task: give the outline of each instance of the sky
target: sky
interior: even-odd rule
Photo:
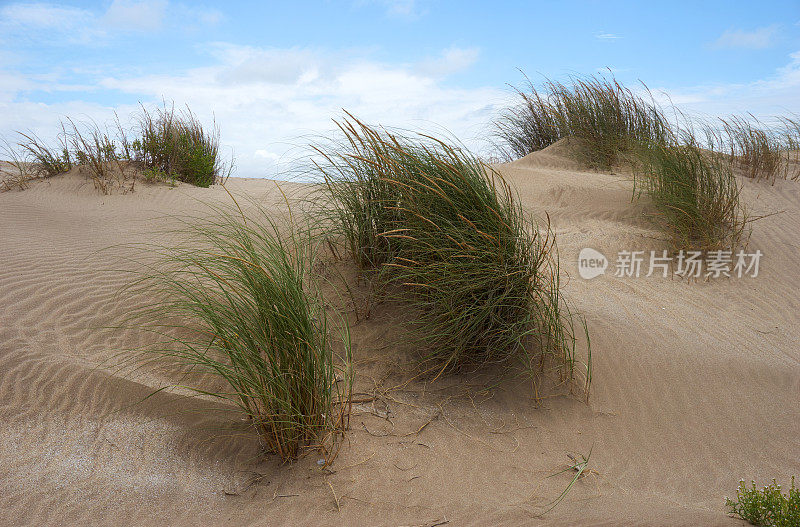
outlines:
[[[13,140],[15,130],[31,131],[45,138],[55,137],[61,117],[105,123],[117,113],[125,123],[142,104],[149,108],[163,101],[189,107],[206,123],[217,122],[225,152],[235,154],[238,177],[278,177],[311,139],[329,135],[344,109],[373,124],[451,135],[478,152],[488,152],[492,121],[513,99],[512,86],[522,86],[526,74],[535,84],[545,77],[566,82],[573,75],[611,74],[632,87],[643,81],[662,100],[669,99],[687,113],[711,117],[750,112],[761,118],[800,112],[800,1],[712,1],[626,2],[610,0],[501,2],[426,0],[356,0],[305,2],[180,2],[169,0],[117,0],[100,2],[0,2],[0,137]]]

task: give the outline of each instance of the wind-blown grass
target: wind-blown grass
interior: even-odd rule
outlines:
[[[282,232],[264,213],[246,219],[220,209],[209,219],[188,218],[181,233],[183,241],[179,247],[155,248],[159,261],[145,276],[134,283],[131,289],[156,300],[132,314],[132,321],[164,337],[162,344],[149,349],[137,363],[166,363],[176,368],[183,378],[180,384],[196,393],[229,402],[246,415],[268,449],[286,460],[296,458],[304,447],[321,447],[332,457],[335,436],[348,427],[351,384],[349,332],[346,325],[341,325],[341,342],[335,343],[322,300],[310,275],[314,255],[309,240],[293,232]],[[209,376],[223,382],[208,383]],[[337,358],[334,345],[341,348]]]
[[[669,125],[661,109],[652,98],[638,95],[612,78],[592,76],[585,78],[572,78],[569,84],[546,80],[538,90],[529,80],[526,89],[516,89],[519,100],[515,106],[507,109],[495,123],[495,134],[505,148],[508,159],[521,157],[550,145],[561,138],[572,137],[578,140],[581,155],[589,165],[602,169],[609,169],[619,163],[620,157],[641,142],[659,143],[664,141],[669,130]]]
[[[226,165],[222,160],[219,149],[219,130],[215,122],[208,131],[189,108],[176,114],[174,106],[158,108],[152,113],[142,106],[138,120],[138,136],[125,148],[132,153],[132,159],[148,170],[198,186],[205,187],[225,181],[233,166]]]
[[[50,177],[70,170],[73,165],[73,161],[69,147],[69,139],[63,122],[62,124],[62,133],[58,135],[56,147],[49,145],[32,132],[27,133],[19,132],[21,139],[18,143],[28,162],[32,165],[37,177]]]
[[[548,225],[537,225],[523,210],[510,187],[498,174],[469,153],[427,136],[407,136],[371,127],[350,116],[338,124],[346,139],[338,145],[318,149],[324,159],[316,165],[325,178],[324,196],[318,198],[335,231],[345,240],[355,261],[365,268],[376,268],[379,281],[400,292],[393,297],[413,307],[419,315],[414,325],[423,352],[423,361],[440,372],[491,363],[506,363],[522,357],[531,366],[547,356],[554,358],[564,377],[573,377],[575,362],[575,320],[561,294],[554,236]]]
[[[21,151],[13,145],[4,140],[0,140],[0,153],[7,161],[11,168],[4,168],[0,165],[0,192],[11,190],[15,188],[22,190],[28,187],[30,181],[38,177],[34,169],[35,168],[29,160],[30,156],[27,152]]]
[[[781,134],[774,130],[760,124],[753,116],[749,119],[737,116],[726,119],[721,119],[723,132],[729,149],[730,158],[734,166],[744,171],[744,175],[752,179],[773,182],[788,168],[786,158],[788,147],[782,140]]]
[[[214,123],[210,129],[205,127],[188,108],[181,112],[165,105],[152,112],[143,107],[129,130],[117,118],[111,127],[101,126],[94,122],[77,123],[70,118],[63,119],[55,147],[32,133],[19,132],[16,146],[36,177],[51,177],[68,171],[75,166],[85,169],[97,189],[106,194],[115,189],[133,190],[137,173],[149,180],[176,180],[203,187],[224,182],[233,170],[233,161],[225,162],[220,151],[218,126]]]
[[[658,143],[643,144],[636,150],[635,185],[639,190],[645,190],[651,197],[657,210],[655,221],[669,234],[674,249],[698,249],[703,250],[729,248],[735,247],[741,239],[747,222],[747,218],[740,204],[740,187],[731,169],[729,162],[719,153],[701,147],[691,131],[683,130],[680,140],[675,136],[668,144]]]

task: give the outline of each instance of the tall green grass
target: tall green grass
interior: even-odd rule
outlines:
[[[508,157],[523,156],[565,137],[577,138],[579,153],[592,167],[609,169],[623,162],[633,167],[637,192],[645,191],[653,200],[657,210],[656,221],[668,233],[675,249],[732,247],[741,240],[747,220],[740,204],[740,188],[732,168],[746,168],[749,177],[774,179],[779,172],[792,166],[787,159],[787,142],[782,137],[791,137],[792,121],[785,121],[785,134],[771,133],[754,127],[745,119],[734,118],[724,121],[721,131],[705,127],[706,138],[702,142],[695,133],[693,123],[684,116],[683,123],[670,124],[663,109],[646,90],[644,95],[637,94],[614,79],[594,76],[586,78],[574,78],[567,84],[546,80],[538,90],[529,80],[527,90],[517,90],[519,104],[508,109],[495,124],[497,137],[507,149]]]
[[[732,166],[742,172],[744,176],[758,181],[762,180],[773,183],[778,179],[787,179],[796,180],[800,175],[800,158],[797,153],[800,146],[800,122],[793,118],[781,117],[777,119],[777,123],[770,126],[752,116],[752,115],[720,119],[722,126],[719,133],[728,153]]]
[[[409,305],[419,314],[414,326],[422,351],[423,363],[440,372],[474,367],[487,363],[506,363],[522,358],[532,365],[550,356],[565,377],[574,375],[577,320],[567,306],[560,291],[558,261],[553,234],[548,224],[537,225],[523,210],[512,189],[500,175],[466,151],[427,136],[412,136],[374,128],[350,116],[339,124],[345,138],[338,145],[319,150],[323,155],[316,168],[325,176],[324,193],[318,200],[336,232],[346,241],[354,260],[364,267],[376,269],[376,279],[395,292],[389,297]]]
[[[149,180],[176,180],[202,187],[224,182],[233,170],[233,160],[225,161],[220,151],[219,130],[215,123],[207,129],[189,108],[179,112],[165,104],[152,112],[143,106],[131,126],[123,126],[118,118],[109,126],[102,126],[94,122],[76,122],[69,117],[61,122],[61,131],[54,144],[48,143],[35,134],[19,132],[14,151],[30,165],[30,171],[38,177],[51,177],[68,171],[76,166],[88,174],[97,189],[106,194],[116,189],[133,190],[137,174]]]
[[[657,211],[654,219],[668,233],[675,249],[698,249],[702,250],[732,248],[741,241],[747,222],[747,218],[740,203],[740,187],[728,161],[720,153],[702,146],[691,130],[685,129],[667,143],[644,143],[637,148],[634,170],[636,187],[647,192],[653,200]]]
[[[584,78],[572,78],[568,84],[547,80],[537,89],[529,80],[526,89],[517,89],[518,103],[505,111],[495,123],[495,135],[505,147],[507,158],[520,157],[541,149],[562,138],[572,137],[578,140],[580,154],[589,165],[602,169],[610,169],[621,161],[620,157],[640,143],[662,143],[669,131],[669,124],[662,111],[645,89],[646,95],[638,95],[612,78],[593,76]]]
[[[314,258],[312,242],[291,229],[282,230],[261,211],[246,218],[218,208],[210,218],[186,218],[179,246],[147,249],[158,257],[150,272],[130,286],[132,291],[153,298],[153,302],[133,312],[131,320],[162,337],[161,344],[148,349],[145,362],[166,363],[179,371],[182,385],[199,394],[229,402],[246,415],[268,449],[286,460],[294,459],[305,447],[323,448],[329,456],[333,455],[336,435],[347,429],[352,382],[349,333],[346,324],[340,325],[340,339],[334,339],[322,299],[310,274]]]
[[[132,159],[147,169],[201,187],[208,187],[213,184],[224,181],[232,168],[223,162],[219,149],[219,130],[215,122],[210,130],[206,129],[195,115],[188,107],[180,112],[176,112],[173,106],[164,105],[152,112],[142,107],[137,121],[138,135],[130,144],[129,150],[133,153]]]
[[[730,159],[736,167],[744,171],[744,176],[757,180],[762,179],[773,182],[778,178],[784,166],[785,148],[780,136],[772,130],[759,124],[755,118],[749,119],[739,116],[735,116],[725,119],[721,119],[723,132],[729,149]]]

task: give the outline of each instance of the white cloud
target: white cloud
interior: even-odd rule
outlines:
[[[420,73],[427,76],[442,77],[465,70],[472,66],[477,60],[479,56],[479,50],[476,48],[466,48],[450,47],[442,52],[438,57],[425,60],[418,64],[416,69]]]
[[[211,45],[211,52],[227,66],[219,70],[217,81],[223,84],[247,84],[260,82],[282,84],[291,84],[303,79],[307,81],[316,77],[323,63],[322,53],[300,48],[280,49],[275,48],[269,49],[258,48],[247,46],[238,46],[221,43]]]
[[[401,16],[413,16],[417,14],[415,0],[384,0],[383,2],[387,7],[389,14]]]
[[[220,23],[224,19],[224,15],[219,11],[215,9],[205,9],[197,12],[197,16],[200,22],[205,25],[215,25]]]
[[[23,40],[37,44],[66,45],[103,45],[115,37],[137,33],[158,31],[168,27],[172,29],[191,29],[199,26],[217,24],[222,18],[222,14],[214,9],[203,9],[177,4],[171,5],[165,0],[114,0],[105,12],[43,3],[14,3],[0,7],[0,43]]]
[[[384,7],[386,14],[391,17],[402,18],[407,18],[411,19],[416,18],[422,14],[422,11],[415,0],[357,0],[353,3],[357,6],[361,6],[375,4]]]
[[[747,83],[727,84],[709,84],[692,87],[664,90],[654,90],[655,96],[664,91],[674,103],[691,114],[698,116],[718,116],[751,113],[759,118],[767,120],[771,117],[788,113],[800,113],[800,50],[789,55],[789,62],[767,78]]]
[[[619,39],[623,38],[622,37],[612,33],[602,32],[595,34],[595,38],[596,38],[600,40],[606,40],[611,41]]]
[[[102,21],[105,25],[112,27],[129,31],[133,30],[148,31],[153,31],[161,28],[166,12],[167,4],[166,0],[146,0],[142,1],[130,0],[113,0],[107,11],[103,16]]]
[[[91,11],[79,8],[37,3],[30,4],[10,4],[0,8],[0,42],[14,38],[33,39],[45,42],[52,42],[56,41],[72,44],[78,43],[87,44],[104,33],[97,28],[95,16]]]
[[[731,49],[735,48],[748,49],[762,49],[770,47],[774,42],[778,32],[778,25],[771,25],[750,31],[740,30],[727,30],[714,42],[714,47],[723,49],[727,48]]]
[[[443,86],[442,73],[456,71],[473,63],[477,51],[452,48],[445,50],[427,65],[439,61],[439,71],[427,70],[418,64],[391,64],[369,60],[355,54],[294,48],[268,49],[217,43],[208,47],[213,59],[211,65],[160,75],[110,75],[97,79],[96,89],[130,95],[149,104],[155,104],[164,98],[180,107],[186,104],[207,124],[214,118],[221,128],[223,144],[235,151],[239,176],[245,177],[276,176],[277,165],[290,161],[298,146],[306,145],[312,136],[329,133],[333,128],[332,118],[342,116],[343,108],[368,122],[429,132],[440,135],[447,129],[476,150],[485,145],[478,138],[508,94],[499,88],[462,89]],[[13,93],[30,87],[31,78],[19,76],[7,87],[0,85],[0,136],[18,128],[33,129],[43,137],[55,134],[59,116],[84,116],[100,122],[112,117],[112,108],[82,102],[51,104],[39,104],[15,100]],[[123,118],[137,108],[132,106],[118,109]],[[55,85],[61,92],[70,89],[70,85]]]

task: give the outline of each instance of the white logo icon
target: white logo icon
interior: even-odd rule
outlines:
[[[591,248],[585,248],[580,251],[578,259],[578,265],[579,275],[585,279],[591,279],[603,274],[608,266],[608,260],[603,254],[596,250]]]

